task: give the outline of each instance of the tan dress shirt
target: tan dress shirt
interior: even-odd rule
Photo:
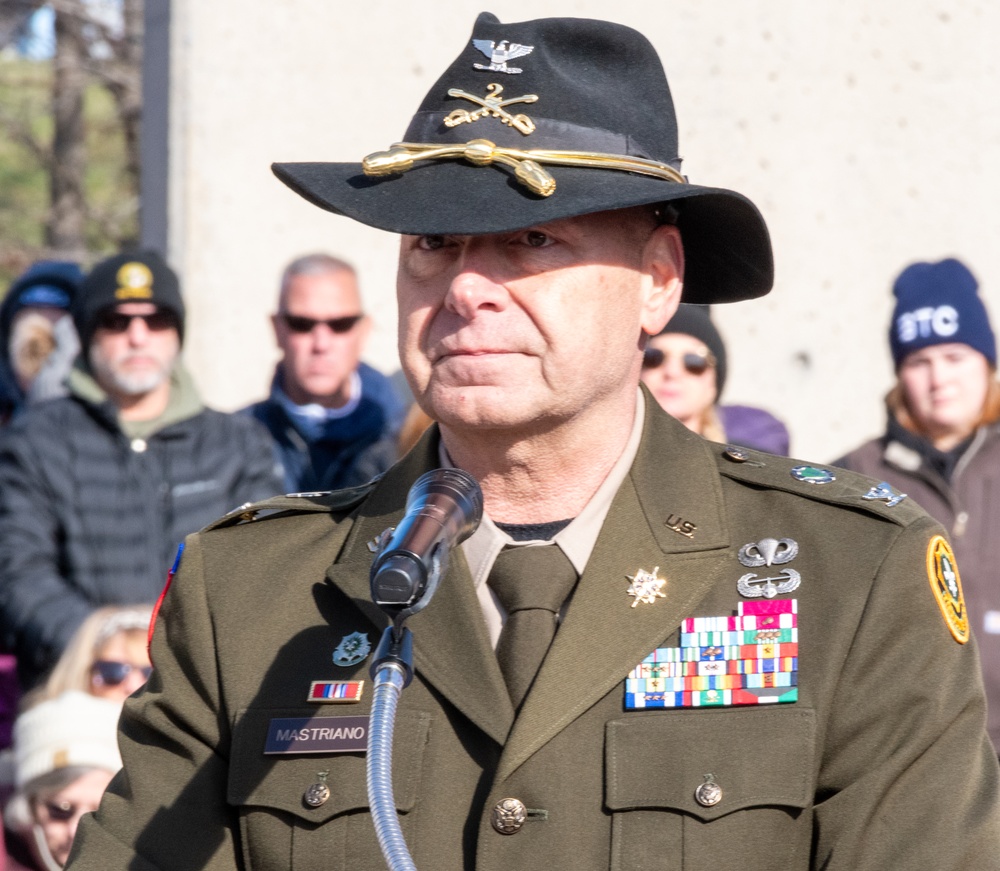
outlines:
[[[633,463],[640,442],[645,416],[645,409],[641,393],[637,389],[635,418],[629,438],[621,455],[601,485],[577,517],[554,537],[553,543],[560,547],[579,574],[583,573],[613,500]],[[506,615],[501,604],[486,582],[497,555],[506,546],[528,546],[549,542],[516,541],[497,527],[485,512],[477,531],[461,545],[468,564],[494,649],[497,643]],[[441,442],[440,449],[442,466],[454,466]]]

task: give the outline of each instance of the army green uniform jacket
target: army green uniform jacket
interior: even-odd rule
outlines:
[[[975,644],[955,641],[928,580],[928,543],[942,530],[916,506],[863,500],[871,481],[841,470],[832,484],[814,484],[791,477],[792,461],[756,453],[740,463],[649,406],[639,454],[617,496],[541,672],[515,719],[464,560],[457,551],[434,601],[410,621],[416,643],[416,677],[401,697],[394,751],[394,789],[404,834],[419,868],[487,871],[581,869],[908,871],[1000,868],[1000,816],[997,759],[984,733],[984,701]],[[373,871],[384,868],[367,811],[364,754],[264,755],[269,725],[280,718],[365,715],[371,694],[352,706],[306,704],[311,681],[365,679],[369,663],[336,668],[330,654],[347,635],[362,631],[375,643],[386,621],[368,600],[369,540],[400,519],[410,483],[438,463],[433,432],[366,494],[274,501],[277,513],[193,535],[162,608],[151,644],[155,671],[145,691],[127,702],[120,731],[125,769],[113,782],[98,814],[80,825],[71,871],[235,869]],[[625,708],[625,678],[652,650],[677,646],[683,619],[736,614],[739,578],[753,572],[775,575],[780,565],[750,570],[736,558],[742,546],[770,537],[797,541],[800,588],[775,600],[798,600],[798,700],[792,703],[634,710]],[[491,826],[491,810],[504,798],[519,798],[529,811],[517,834],[503,835]],[[667,584],[651,604],[628,596],[630,577],[656,569]],[[317,808],[306,805],[303,794],[323,780],[331,796]],[[695,798],[707,778],[721,791],[713,805]]]

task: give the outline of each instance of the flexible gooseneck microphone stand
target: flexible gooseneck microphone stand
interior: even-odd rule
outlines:
[[[411,616],[427,606],[445,572],[450,550],[474,532],[480,522],[483,508],[482,494],[476,481],[461,469],[437,469],[420,477],[408,493],[405,515],[399,526],[382,533],[370,576],[372,599],[393,621],[383,634],[371,665],[374,690],[367,745],[366,780],[370,808],[379,845],[390,871],[417,871],[400,828],[392,786],[392,743],[396,712],[401,692],[413,678],[413,635],[404,623]]]

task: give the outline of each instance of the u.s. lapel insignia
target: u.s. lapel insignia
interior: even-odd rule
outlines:
[[[969,623],[957,565],[953,552],[947,540],[942,535],[935,535],[929,540],[926,559],[929,583],[943,615],[945,622],[954,638],[961,644],[965,644],[969,639]]]
[[[759,541],[747,543],[739,549],[738,558],[742,565],[753,568],[764,566],[782,565],[794,559],[798,552],[799,546],[793,539],[785,538],[779,539],[765,538]],[[741,576],[737,583],[739,593],[746,598],[760,598],[773,599],[776,595],[792,592],[801,584],[801,575],[793,569],[784,568],[775,576],[759,577],[753,572]]]
[[[897,493],[888,482],[883,481],[877,485],[872,486],[866,494],[862,495],[862,499],[869,501],[884,501],[888,507],[894,507],[907,498],[907,494],[903,493]]]
[[[641,602],[647,604],[654,604],[657,598],[665,598],[662,588],[666,583],[666,579],[657,577],[659,567],[657,565],[651,573],[642,569],[638,570],[635,576],[626,576],[631,581],[627,593],[635,599],[630,606],[634,608]]]
[[[360,702],[365,681],[312,681],[306,702],[318,704],[350,704]]]
[[[498,43],[484,39],[472,39],[473,44],[490,62],[486,65],[478,63],[473,64],[474,69],[509,74],[519,74],[524,71],[520,68],[507,66],[508,62],[520,57],[526,56],[534,50],[534,46],[512,43],[507,40],[502,40]]]
[[[348,667],[356,665],[364,661],[371,651],[371,644],[367,635],[360,632],[354,632],[344,637],[335,649],[333,655],[334,664],[341,667]]]
[[[683,518],[679,515],[671,513],[665,521],[666,526],[676,532],[693,540],[697,525]]]
[[[488,116],[499,119],[502,123],[515,129],[525,135],[530,135],[535,129],[535,124],[529,117],[523,114],[512,115],[503,107],[520,103],[532,103],[538,100],[536,93],[503,99],[499,96],[504,90],[503,86],[497,83],[489,83],[487,87],[488,95],[482,98],[457,88],[448,89],[449,96],[468,100],[479,105],[480,109],[470,111],[463,109],[455,109],[444,118],[445,126],[451,128],[463,123],[471,123]]]

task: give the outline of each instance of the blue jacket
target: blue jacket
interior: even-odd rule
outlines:
[[[281,367],[276,369],[269,397],[246,408],[242,411],[263,423],[272,436],[277,456],[285,471],[285,487],[288,492],[307,492],[337,489],[363,484],[390,467],[397,457],[396,438],[407,409],[387,377],[362,362],[358,368],[363,392],[358,406],[351,414],[328,422],[321,438],[311,439],[297,427],[277,397],[281,382]]]

